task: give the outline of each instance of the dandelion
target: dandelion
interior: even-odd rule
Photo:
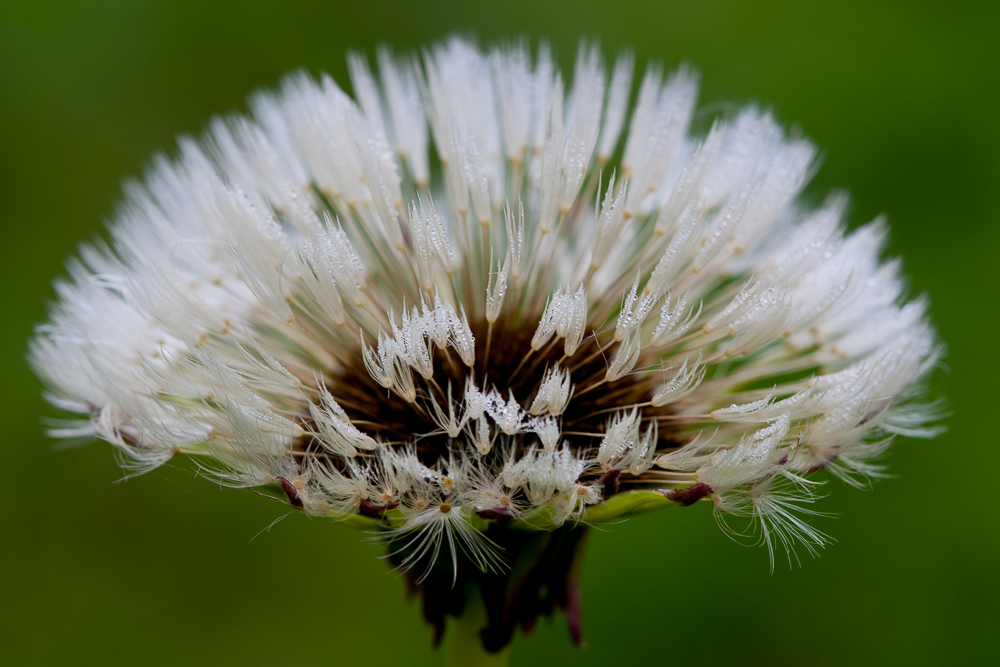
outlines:
[[[478,604],[484,614],[474,627],[485,650],[502,651],[516,631],[557,607],[566,610],[574,640],[582,642],[577,572],[586,527],[661,506],[711,505],[723,527],[734,516],[749,520],[767,551],[814,551],[828,540],[811,522],[819,469],[853,482],[882,473],[877,461],[895,435],[931,436],[936,405],[922,401],[924,382],[942,354],[923,298],[906,302],[899,262],[881,260],[887,227],[880,219],[849,232],[841,196],[810,209],[799,197],[816,163],[812,144],[785,134],[770,113],[751,107],[714,123],[704,137],[689,133],[696,102],[696,76],[684,67],[665,78],[659,64],[647,67],[632,107],[633,57],[626,52],[608,69],[595,45],[581,45],[572,77],[563,78],[544,43],[534,57],[523,42],[484,51],[458,37],[431,47],[418,58],[379,51],[377,77],[363,55],[349,58],[354,99],[329,78],[291,74],[276,92],[253,95],[249,114],[215,121],[202,140],[182,139],[176,159],[158,158],[142,183],[130,183],[107,242],[84,246],[57,287],[58,301],[31,344],[30,359],[56,407],[81,416],[52,432],[57,437],[95,436],[112,444],[129,476],[151,470],[179,454],[191,456],[202,473],[225,486],[259,489],[308,514],[364,527],[384,540],[388,556],[423,596],[424,614],[441,637],[446,619]]]

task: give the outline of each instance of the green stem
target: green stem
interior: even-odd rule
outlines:
[[[487,621],[485,609],[477,587],[473,582],[468,582],[464,613],[460,618],[449,619],[446,667],[508,667],[510,656],[510,644],[498,653],[489,653],[483,648],[479,632],[486,627]]]

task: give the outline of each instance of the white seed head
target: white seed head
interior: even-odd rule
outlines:
[[[528,531],[618,515],[610,496],[628,493],[683,505],[709,498],[716,508],[756,520],[766,543],[821,545],[827,538],[790,512],[812,499],[810,474],[823,467],[853,483],[880,470],[874,462],[895,435],[933,436],[939,408],[921,401],[925,381],[942,355],[924,296],[907,302],[900,262],[882,260],[887,228],[881,219],[847,233],[845,198],[835,196],[814,210],[799,195],[812,172],[816,149],[805,140],[789,138],[770,115],[752,107],[714,122],[706,137],[691,135],[698,77],[685,66],[666,78],[659,64],[648,66],[630,111],[634,57],[626,52],[608,73],[596,45],[582,44],[571,78],[562,76],[544,44],[534,59],[523,41],[487,52],[454,37],[413,57],[379,49],[377,78],[362,55],[348,58],[354,100],[330,78],[293,74],[275,92],[255,94],[248,115],[213,122],[203,141],[181,140],[176,160],[158,159],[142,183],[130,183],[107,244],[85,246],[56,286],[57,302],[31,344],[30,360],[55,406],[79,417],[53,430],[55,437],[97,436],[116,448],[129,475],[150,470],[182,452],[225,486],[263,487],[307,513],[366,522],[397,546],[402,566],[430,567],[440,553],[484,569],[500,567],[498,549],[481,533],[482,521],[512,521]]]

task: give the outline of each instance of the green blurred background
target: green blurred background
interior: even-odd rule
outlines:
[[[835,187],[853,194],[852,225],[885,212],[892,223],[891,253],[903,255],[914,294],[926,291],[950,355],[933,388],[950,399],[949,433],[933,441],[899,441],[889,457],[894,478],[862,492],[832,481],[819,509],[838,515],[819,524],[839,540],[814,561],[769,573],[765,551],[740,547],[721,534],[706,506],[666,510],[594,533],[583,573],[587,650],[572,649],[561,618],[514,643],[513,664],[765,664],[985,664],[994,660],[1000,631],[998,537],[996,402],[1000,143],[998,117],[1000,4],[855,2],[657,2],[591,1],[431,4],[372,2],[173,2],[145,0],[52,2],[8,0],[0,5],[0,242],[3,481],[0,489],[0,661],[4,664],[440,665],[417,609],[371,543],[336,523],[293,515],[257,537],[283,511],[248,493],[218,489],[180,462],[123,484],[107,445],[59,451],[42,435],[40,386],[24,365],[25,339],[44,316],[51,283],[78,242],[100,234],[125,177],[140,174],[156,150],[172,150],[176,134],[200,132],[212,115],[242,108],[246,94],[299,67],[347,81],[343,53],[351,48],[372,52],[381,40],[407,50],[457,30],[474,32],[485,42],[520,34],[549,37],[564,67],[570,66],[579,35],[599,37],[607,55],[632,45],[639,60],[689,61],[703,73],[702,105],[758,100],[801,128],[826,152],[823,167],[808,192],[816,200]]]

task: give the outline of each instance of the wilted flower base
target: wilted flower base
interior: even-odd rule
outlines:
[[[557,610],[565,611],[571,638],[578,646],[583,644],[579,574],[587,533],[586,525],[566,525],[551,531],[529,531],[492,521],[484,534],[505,553],[510,570],[501,572],[483,571],[462,552],[457,554],[457,572],[450,557],[439,557],[432,562],[429,555],[404,571],[410,591],[421,596],[424,617],[434,628],[434,644],[439,645],[446,630],[446,617],[461,618],[466,612],[474,594],[485,607],[486,619],[478,638],[488,652],[499,652],[509,645],[517,628],[529,634],[540,616],[550,616]],[[407,539],[402,537],[389,544],[391,562],[399,568],[409,555]]]

